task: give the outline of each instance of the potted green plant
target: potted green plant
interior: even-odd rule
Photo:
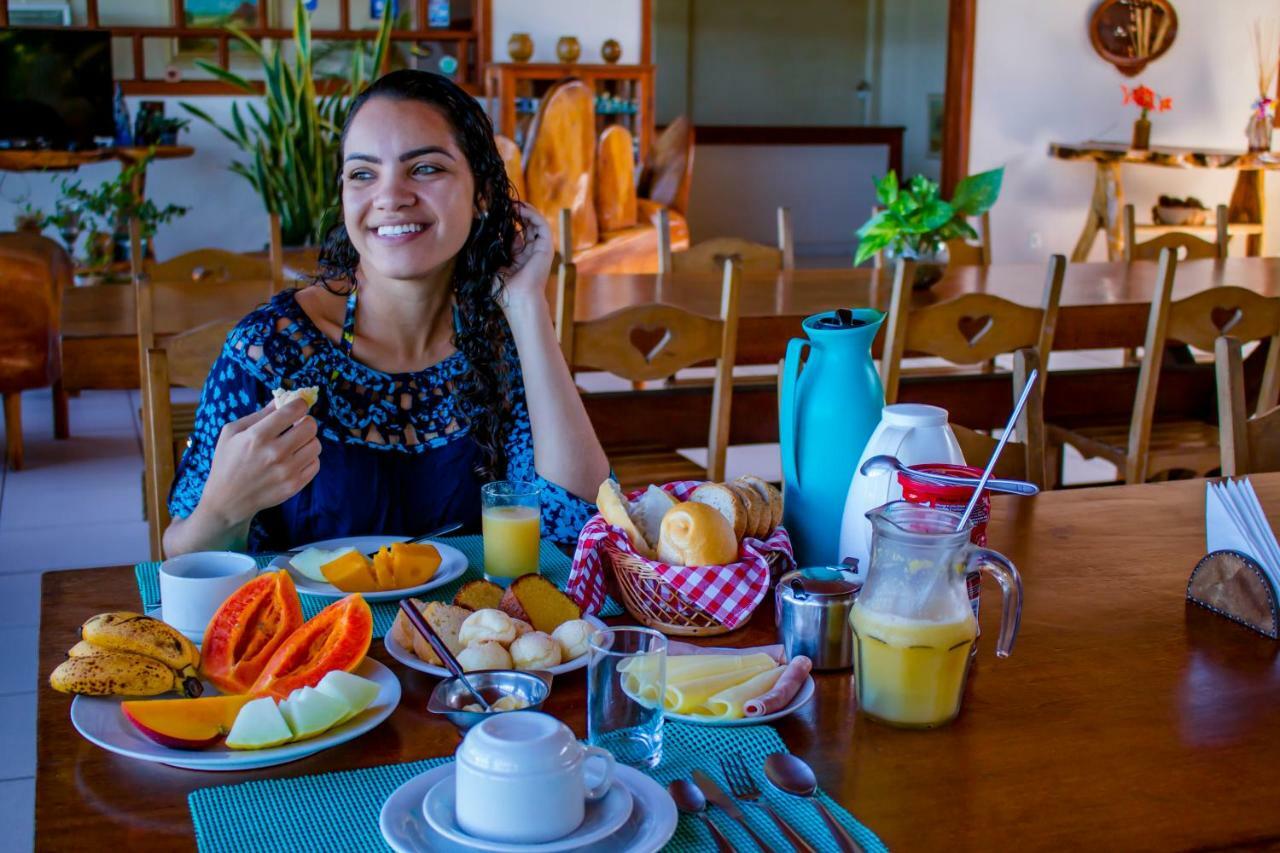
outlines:
[[[136,145],[176,145],[179,132],[187,128],[190,124],[190,120],[163,116],[152,112],[146,114],[139,123],[138,134],[135,140]]]
[[[857,232],[859,241],[854,264],[860,264],[883,251],[887,260],[908,259],[917,263],[913,287],[928,287],[941,278],[947,262],[946,242],[956,239],[977,239],[978,235],[966,218],[986,213],[998,198],[1003,174],[1003,167],[963,178],[957,185],[951,201],[942,200],[939,185],[923,175],[914,175],[905,186],[901,187],[894,169],[874,183],[880,209]]]
[[[232,162],[230,169],[247,180],[261,197],[268,212],[279,214],[283,243],[293,246],[320,243],[336,215],[336,180],[340,163],[340,132],[352,101],[383,65],[390,39],[393,3],[386,3],[370,61],[363,48],[354,50],[346,78],[332,78],[333,91],[322,97],[318,94],[309,16],[302,0],[295,0],[292,44],[276,41],[269,51],[234,25],[226,29],[261,62],[265,81],[265,91],[242,76],[202,60],[197,63],[215,77],[264,102],[262,110],[253,103],[232,104],[230,126],[219,124],[211,115],[189,103],[180,104],[188,113],[212,126],[239,148],[245,158]]]

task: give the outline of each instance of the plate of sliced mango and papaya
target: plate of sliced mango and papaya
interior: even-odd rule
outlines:
[[[300,593],[338,599],[357,591],[369,602],[395,600],[427,591],[457,579],[468,567],[467,557],[458,549],[441,542],[406,543],[407,536],[371,535],[336,538],[313,543],[298,552],[278,556],[270,563],[271,568],[288,570]],[[375,552],[372,560],[364,555]]]

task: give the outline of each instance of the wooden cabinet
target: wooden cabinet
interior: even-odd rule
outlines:
[[[597,136],[609,124],[624,124],[637,141],[637,161],[642,163],[652,143],[654,130],[654,67],[650,65],[576,65],[553,63],[495,63],[487,66],[485,73],[486,104],[497,132],[509,137],[523,148],[527,132],[542,95],[556,82],[567,77],[577,77],[590,85],[596,94]]]

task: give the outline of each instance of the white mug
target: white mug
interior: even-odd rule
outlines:
[[[614,757],[605,749],[583,746],[564,723],[546,714],[530,711],[495,713],[469,730],[456,755],[456,817],[460,828],[474,837],[510,843],[540,843],[562,838],[577,829],[585,817],[585,801],[601,799],[608,793],[614,774]],[[603,760],[603,773],[589,785],[585,778],[584,765],[591,759]]]
[[[189,636],[203,635],[208,624],[222,603],[233,593],[257,574],[256,561],[250,555],[223,551],[219,552],[194,552],[171,558],[162,563],[159,571],[162,617],[165,622]]]

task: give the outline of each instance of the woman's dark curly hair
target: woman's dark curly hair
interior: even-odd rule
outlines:
[[[385,74],[354,99],[342,130],[343,144],[357,112],[372,98],[419,101],[439,109],[451,123],[456,141],[474,174],[475,206],[482,213],[473,220],[468,238],[455,260],[452,279],[457,318],[453,344],[469,361],[472,374],[458,387],[466,410],[471,413],[471,432],[483,455],[477,473],[484,481],[503,477],[506,461],[502,440],[503,426],[509,414],[511,375],[508,359],[510,333],[493,291],[493,284],[513,262],[515,240],[523,225],[516,207],[515,195],[495,144],[491,122],[476,100],[444,76],[424,71],[400,70]],[[320,249],[316,283],[337,294],[348,295],[355,286],[359,257],[339,216],[339,221],[327,234]]]

